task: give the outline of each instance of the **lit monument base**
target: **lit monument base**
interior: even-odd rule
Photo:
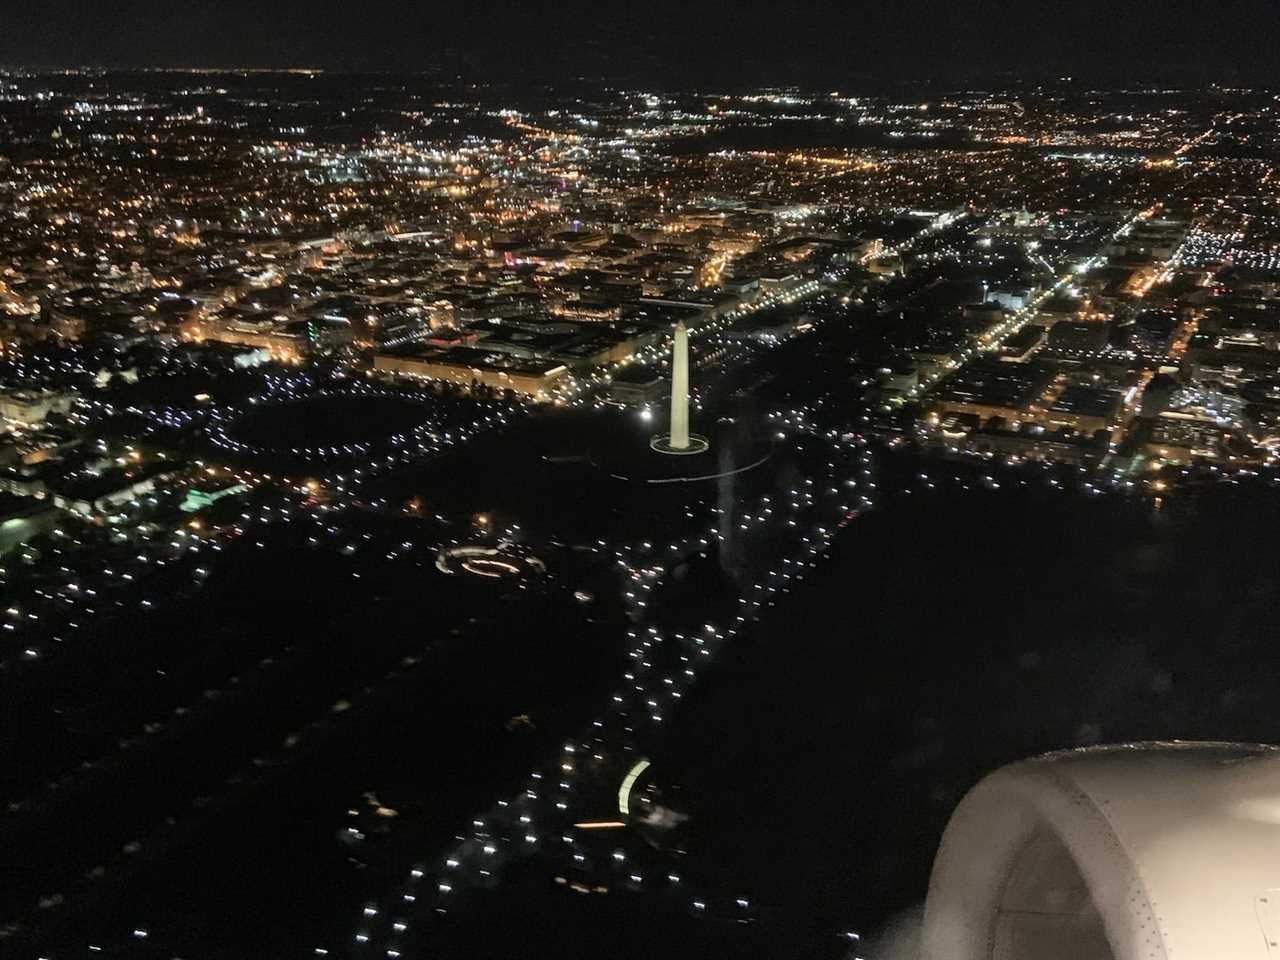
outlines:
[[[688,435],[688,445],[680,448],[672,446],[670,433],[654,435],[650,442],[650,448],[657,452],[669,455],[692,455],[706,452],[710,446],[708,439],[700,435],[692,433]]]
[[[591,448],[590,461],[614,479],[628,482],[661,484],[711,481],[751,471],[763,465],[772,455],[775,445],[768,435],[731,436],[719,426],[714,434],[688,434],[688,446],[681,448],[672,447],[669,433],[653,435],[633,424],[624,422],[619,428],[597,439]]]

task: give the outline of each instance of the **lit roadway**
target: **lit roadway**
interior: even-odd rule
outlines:
[[[1102,251],[1059,279],[1050,287],[1040,292],[1022,307],[984,333],[977,348],[970,346],[963,350],[958,361],[953,361],[941,369],[921,378],[920,382],[906,396],[913,398],[924,394],[934,385],[979,353],[987,353],[999,348],[1007,339],[1020,330],[1034,317],[1042,304],[1068,286],[1079,276],[1087,272],[1105,259],[1105,248],[1117,239],[1132,230],[1133,226],[1152,215],[1152,209],[1140,212],[1124,222],[1107,238]]]
[[[718,651],[778,602],[818,563],[837,531],[872,504],[869,456],[860,439],[814,427],[803,410],[779,410],[769,415],[770,428],[781,438],[802,438],[827,450],[826,466],[779,497],[764,496],[736,507],[733,533],[742,544],[750,537],[752,573],[739,594],[736,613],[682,633],[665,634],[649,605],[656,589],[691,555],[715,551],[725,532],[716,507],[688,535],[671,542],[607,545],[624,580],[623,597],[631,623],[626,636],[629,665],[603,709],[578,735],[565,742],[558,758],[530,772],[521,790],[475,815],[454,848],[412,867],[401,884],[385,897],[365,905],[353,936],[358,956],[397,958],[422,946],[439,917],[455,909],[469,887],[499,883],[506,864],[539,856],[553,872],[557,864],[608,873],[617,885],[635,890],[659,891],[685,898],[689,911],[752,915],[753,905],[744,891],[701,891],[677,870],[650,874],[631,863],[639,837],[626,827],[635,780],[646,770],[649,750],[663,742],[670,715]],[[766,298],[699,329],[706,336],[751,313],[814,295],[823,287],[809,280],[786,296]],[[660,668],[652,654],[673,644],[679,651],[677,664]],[[347,952],[332,944],[315,947],[316,956]]]
[[[659,890],[686,898],[689,911],[752,917],[753,904],[743,892],[717,893],[688,889],[688,880],[677,871],[648,875],[630,864],[630,849],[639,838],[613,821],[625,822],[635,781],[648,767],[647,751],[664,737],[669,715],[721,647],[755,622],[819,562],[836,533],[874,503],[870,456],[861,438],[812,426],[806,410],[778,410],[767,417],[779,440],[805,437],[829,449],[824,475],[807,477],[777,501],[767,496],[739,505],[732,522],[740,542],[754,531],[769,530],[769,536],[754,538],[755,568],[766,567],[743,584],[737,611],[725,622],[708,622],[686,634],[664,635],[648,606],[655,591],[689,556],[714,550],[724,537],[718,508],[712,508],[706,527],[668,544],[640,543],[613,547],[619,572],[625,577],[624,598],[632,625],[627,631],[629,668],[604,709],[578,736],[564,743],[559,759],[531,772],[522,790],[476,815],[454,849],[412,868],[401,885],[382,900],[365,904],[354,937],[357,955],[397,960],[418,941],[411,938],[453,909],[470,886],[492,886],[509,862],[534,856],[551,857],[549,862],[608,870],[618,885],[636,890]],[[690,332],[694,336],[714,336],[750,314],[815,296],[825,287],[811,279],[784,294],[762,297]],[[663,670],[650,657],[668,640],[680,649],[679,664]],[[610,834],[615,843],[606,858],[597,849],[598,833]],[[646,350],[637,360],[659,360],[667,347],[665,343]],[[951,224],[954,218],[925,227],[924,234]],[[337,947],[319,946],[314,955],[325,956]],[[617,794],[617,807],[601,802]],[[592,380],[607,382],[607,371]]]
[[[676,870],[652,875],[630,864],[639,838],[629,830],[612,826],[630,816],[631,791],[650,750],[662,742],[669,716],[719,650],[776,603],[816,565],[837,531],[872,502],[857,489],[868,469],[867,454],[860,442],[830,434],[812,434],[800,410],[771,417],[783,435],[810,436],[829,445],[828,474],[803,480],[779,501],[766,496],[744,505],[734,520],[737,537],[768,529],[770,536],[751,540],[766,555],[754,557],[768,566],[743,586],[736,615],[666,636],[648,609],[655,591],[689,555],[715,549],[723,534],[714,515],[706,527],[669,543],[642,543],[616,549],[615,561],[626,582],[624,596],[632,626],[626,630],[629,666],[604,710],[578,735],[565,743],[557,760],[531,772],[522,789],[475,816],[459,843],[445,854],[416,865],[389,897],[365,905],[354,939],[364,956],[396,958],[413,945],[412,932],[452,909],[468,887],[496,883],[507,863],[532,856],[551,857],[550,862],[596,869],[620,886],[678,894],[689,882]],[[744,891],[708,892],[694,888],[684,894],[692,912],[726,909],[750,916],[751,904]],[[651,657],[659,646],[673,642],[680,652],[677,664],[661,668]],[[612,834],[603,853],[598,845],[604,831]]]
[[[547,864],[599,861],[598,834],[611,832],[614,843],[604,866],[618,884],[640,890],[662,890],[685,898],[690,911],[749,915],[753,908],[745,891],[702,891],[676,871],[647,876],[629,863],[636,836],[631,830],[592,827],[603,813],[626,824],[636,784],[648,771],[649,751],[661,744],[671,713],[720,649],[782,599],[819,561],[838,530],[872,505],[875,488],[869,454],[860,438],[819,428],[809,420],[810,412],[802,409],[769,413],[770,426],[779,436],[818,445],[826,451],[826,465],[781,495],[736,504],[734,535],[750,547],[751,570],[737,600],[737,612],[682,634],[665,635],[649,608],[653,593],[688,556],[714,550],[724,535],[717,507],[692,520],[690,533],[670,543],[605,544],[625,582],[624,599],[631,623],[626,636],[628,668],[595,720],[564,744],[558,758],[531,771],[521,790],[474,816],[453,849],[416,865],[386,897],[363,906],[349,945],[319,944],[309,956],[346,955],[352,947],[358,955],[395,960],[416,941],[418,930],[429,935],[436,917],[451,910],[470,886],[497,883],[506,864],[531,856],[545,857]],[[783,295],[765,297],[697,330],[694,335],[713,336],[753,313],[819,294],[824,286],[810,279]],[[269,506],[245,522],[320,522],[324,505],[299,508],[282,499],[279,512]],[[194,824],[180,820],[167,838],[162,831],[144,841],[148,859],[168,848],[173,837],[187,834]],[[266,771],[283,762],[312,734],[313,723],[289,740],[279,759],[263,758]],[[650,656],[662,643],[679,649],[678,663],[660,668]],[[1030,315],[1031,306],[1006,322],[1005,337]],[[336,506],[347,502],[339,481],[331,493]],[[251,780],[228,779],[229,791],[246,789]],[[664,350],[657,345],[641,359],[658,359]],[[135,935],[142,942],[148,937],[144,924]],[[501,424],[477,423],[475,427],[488,430]],[[266,671],[287,665],[263,664]],[[127,855],[118,867],[129,870]]]

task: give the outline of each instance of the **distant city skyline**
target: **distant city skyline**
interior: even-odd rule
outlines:
[[[1003,2],[928,2],[826,4],[710,3],[684,7],[622,4],[477,6],[377,1],[355,5],[333,2],[252,4],[237,0],[212,4],[139,2],[102,6],[52,1],[8,4],[0,32],[0,65],[231,68],[309,67],[331,70],[413,72],[443,70],[468,77],[562,81],[577,78],[678,85],[845,84],[882,80],[968,81],[1011,75],[1023,80],[1071,76],[1104,82],[1168,79],[1187,82],[1263,83],[1280,80],[1274,51],[1280,39],[1280,18],[1268,0],[1080,2],[1050,5]]]

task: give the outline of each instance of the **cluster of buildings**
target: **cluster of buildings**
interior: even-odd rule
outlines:
[[[1280,271],[1258,267],[1241,268],[1230,256],[1209,254],[1202,237],[1210,221],[1205,204],[1178,197],[1175,202],[1117,214],[1112,235],[1076,265],[1061,256],[1047,259],[1045,277],[1010,300],[1007,289],[961,311],[968,316],[997,304],[983,332],[958,341],[942,360],[943,374],[919,393],[918,435],[927,443],[946,450],[1009,459],[1038,459],[1107,467],[1128,476],[1152,465],[1203,463],[1245,467],[1265,462],[1277,454],[1276,417],[1270,386],[1280,371],[1280,302],[1275,296]],[[1267,219],[1259,222],[1258,245],[1275,244]],[[1043,241],[1030,240],[1038,253]]]
[[[204,495],[186,498],[211,452],[198,435],[210,409],[230,409],[265,391],[280,368],[435,385],[483,397],[496,392],[534,401],[577,398],[600,384],[615,403],[653,403],[665,393],[658,361],[677,321],[694,330],[836,279],[878,245],[879,216],[851,227],[818,218],[807,183],[830,173],[797,157],[798,180],[776,181],[772,157],[663,158],[645,145],[654,130],[691,131],[683,105],[652,110],[612,109],[590,124],[565,121],[557,109],[515,111],[481,98],[424,102],[402,115],[403,128],[347,138],[314,114],[312,98],[248,80],[229,90],[180,79],[167,91],[135,90],[127,78],[71,91],[34,75],[0,84],[6,139],[0,149],[0,185],[13,199],[12,215],[0,221],[0,484],[9,511],[58,510],[98,523],[147,503],[205,505]],[[794,333],[793,321],[774,318],[743,334],[766,341]],[[230,384],[226,396],[175,388],[187,378]]]
[[[0,336],[12,351],[50,345],[89,345],[124,352],[147,346],[218,344],[234,347],[243,365],[338,357],[392,376],[420,377],[544,396],[558,383],[591,368],[622,362],[666,335],[677,318],[695,326],[770,294],[784,294],[855,250],[847,232],[805,226],[808,209],[778,197],[739,198],[725,181],[639,159],[619,131],[561,134],[531,126],[514,113],[473,106],[461,112],[469,125],[501,119],[502,131],[527,132],[529,142],[465,136],[450,143],[416,140],[319,147],[300,128],[276,126],[294,105],[224,98],[215,109],[193,113],[182,95],[132,125],[115,109],[48,111],[50,144],[16,143],[3,172],[19,196],[19,216],[1,226],[9,255],[0,265]],[[156,151],[183,155],[183,162],[152,163]],[[161,120],[165,139],[160,149],[149,145]]]
[[[430,98],[406,92],[403,109],[350,137],[358,112],[343,121],[315,112],[314,86],[244,79],[228,89],[178,80],[167,90],[132,90],[127,80],[71,92],[32,75],[0,88],[10,132],[0,159],[0,181],[15,200],[0,229],[0,347],[17,372],[26,358],[70,356],[70,375],[48,366],[27,386],[62,397],[166,369],[172,360],[231,369],[321,363],[372,376],[543,400],[576,398],[591,390],[620,403],[649,403],[661,397],[661,374],[659,349],[678,320],[692,332],[734,316],[737,343],[776,343],[805,323],[766,312],[753,326],[740,322],[748,311],[814,285],[871,317],[852,366],[878,414],[908,411],[926,443],[988,455],[1066,458],[1083,464],[1148,456],[1254,460],[1271,454],[1276,413],[1270,388],[1279,340],[1275,205],[1253,186],[1274,174],[1258,151],[1227,157],[1231,145],[1273,136],[1265,108],[1221,122],[1215,103],[1165,110],[1158,95],[1123,109],[1059,86],[1014,94],[958,93],[921,102],[788,91],[741,95],[614,93],[589,104],[570,95],[531,95],[515,106],[491,91]],[[776,116],[824,131],[825,148],[778,145],[762,132]],[[71,408],[12,394],[3,416],[17,424]]]

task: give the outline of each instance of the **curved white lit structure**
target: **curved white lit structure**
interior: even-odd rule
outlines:
[[[495,579],[545,573],[546,568],[542,561],[523,550],[508,542],[503,542],[494,547],[479,545],[465,545],[443,548],[437,553],[436,566],[441,573],[452,575],[461,572],[477,576]]]
[[[1277,960],[1280,956],[1280,748],[1260,745],[1175,742],[1089,748],[1051,754],[1005,767],[984,779],[962,800],[947,828],[934,865],[923,918],[922,960]]]

